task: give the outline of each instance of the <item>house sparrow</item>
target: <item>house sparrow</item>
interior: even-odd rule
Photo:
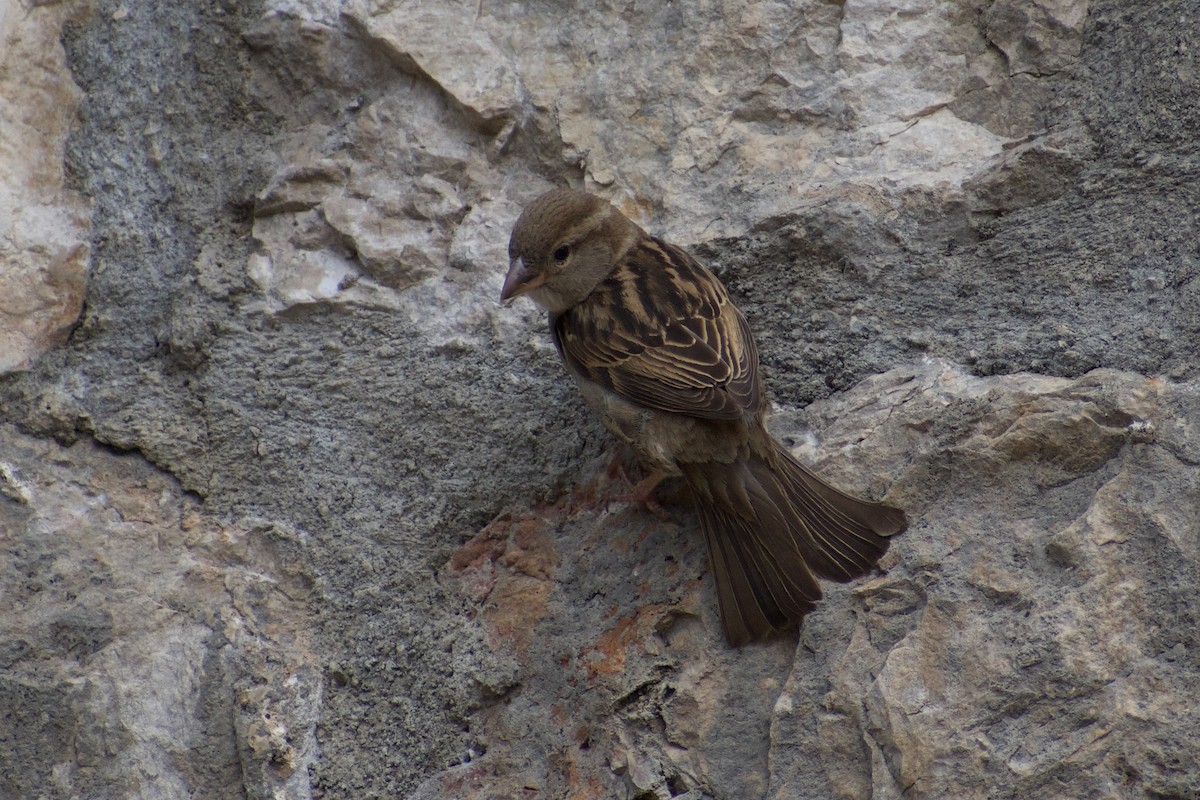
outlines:
[[[717,278],[682,249],[651,236],[606,201],[578,190],[551,190],[529,204],[516,223],[509,244],[510,265],[501,294],[502,303],[525,294],[549,313],[549,327],[559,353],[590,407],[613,433],[632,446],[650,475],[635,487],[635,495],[646,499],[662,478],[680,475],[690,489],[707,539],[725,636],[734,647],[760,639],[789,624],[799,623],[822,596],[817,576],[843,582],[866,574],[888,548],[888,538],[906,529],[903,511],[854,497],[830,486],[797,460],[763,426],[767,409],[756,348],[749,326]]]

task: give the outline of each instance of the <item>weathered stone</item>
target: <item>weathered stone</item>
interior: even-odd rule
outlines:
[[[1008,61],[1009,74],[1026,73],[1036,75],[1047,75],[1067,67],[1078,58],[1080,40],[1087,14],[1088,0],[1036,0],[1032,2],[1015,2],[1011,0],[1002,0],[989,6],[983,16],[984,29],[989,41],[1003,52]]]
[[[1192,797],[1200,768],[1196,602],[1199,526],[1200,183],[1195,159],[1200,63],[1187,2],[728,2],[538,5],[521,2],[7,3],[0,0],[4,83],[0,252],[10,371],[0,377],[0,709],[0,796],[573,798]],[[625,502],[621,457],[564,378],[542,315],[526,303],[497,305],[509,230],[525,202],[557,184],[590,187],[715,269],[752,322],[774,404],[773,431],[834,483],[904,506],[912,523],[869,577],[827,591],[800,631],[736,651],[723,644],[701,535],[680,487],[663,487],[669,523]]]
[[[62,27],[74,7],[70,3],[27,6],[18,0],[0,0],[0,118],[0,374],[26,368],[39,354],[64,341],[81,313],[89,257],[90,201],[68,186],[62,152],[79,104],[79,90],[71,76],[59,39]]]
[[[1187,739],[1197,715],[1156,701],[1158,685],[1183,687],[1200,664],[1161,661],[1164,645],[1189,653],[1195,638],[1180,616],[1174,580],[1190,585],[1200,553],[1200,529],[1179,509],[1200,503],[1200,471],[1190,466],[1164,486],[1163,464],[1200,444],[1174,422],[1196,389],[1109,371],[1070,380],[1024,375],[977,379],[943,363],[893,371],[808,410],[810,420],[823,434],[819,452],[840,454],[822,463],[856,461],[865,474],[892,474],[890,500],[913,510],[922,522],[893,545],[884,575],[850,590],[833,588],[822,607],[806,621],[795,656],[791,638],[730,653],[710,646],[720,631],[691,518],[680,508],[683,525],[654,525],[643,511],[591,512],[605,479],[593,478],[558,506],[537,509],[517,526],[500,519],[453,557],[449,565],[489,631],[489,639],[519,664],[505,702],[478,716],[484,738],[497,743],[473,770],[488,775],[488,792],[517,792],[533,778],[546,794],[607,797],[701,787],[719,797],[928,796],[994,797],[1063,780],[1102,793],[1133,757],[1146,785],[1178,791],[1200,755]],[[537,598],[508,588],[531,580],[520,542],[538,539],[537,526],[573,540],[555,570],[539,569]],[[539,655],[529,637],[552,640],[583,617],[589,639]],[[451,797],[462,772],[456,768],[426,788],[429,797]],[[1164,771],[1150,766],[1157,758],[1180,766]],[[517,742],[501,731],[525,731]],[[781,658],[793,663],[785,681]]]
[[[483,8],[464,2],[428,7],[418,2],[397,2],[381,3],[352,0],[342,11],[373,38],[383,43],[403,69],[437,85],[482,127],[494,133],[519,109],[518,75],[504,51],[493,42],[486,29],[477,24]]]
[[[314,727],[321,689],[306,623],[310,581],[302,564],[304,541],[272,524],[216,525],[171,479],[136,455],[115,455],[84,441],[67,448],[21,435],[7,425],[0,428],[5,480],[20,498],[0,504],[0,530],[7,554],[0,571],[7,607],[0,623],[0,650],[7,653],[2,692],[10,696],[0,729],[5,797],[35,796],[51,787],[57,796],[137,796],[152,784],[158,797],[223,792],[235,784],[258,796],[309,796],[307,766],[315,754]],[[37,756],[23,749],[21,742],[36,742]]]

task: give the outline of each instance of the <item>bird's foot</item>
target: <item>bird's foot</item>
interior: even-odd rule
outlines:
[[[648,476],[631,487],[630,500],[641,505],[661,520],[666,521],[672,521],[669,513],[659,501],[653,492],[666,476],[662,471],[655,470]]]
[[[630,479],[622,463],[622,459],[618,456],[611,461],[606,471],[607,477],[611,480],[619,479],[629,487],[629,492],[606,496],[605,507],[614,502],[635,503],[642,506],[661,520],[670,521],[672,517],[655,496],[654,492],[658,485],[668,476],[661,470],[654,469],[644,478],[636,483]]]

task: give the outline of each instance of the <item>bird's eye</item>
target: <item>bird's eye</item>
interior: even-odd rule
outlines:
[[[570,251],[568,245],[561,245],[554,251],[553,256],[557,262],[563,262],[568,258]]]

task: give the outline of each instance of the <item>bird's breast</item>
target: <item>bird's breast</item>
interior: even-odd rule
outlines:
[[[751,420],[713,420],[646,408],[630,401],[600,385],[581,376],[573,374],[587,405],[614,435],[631,445],[645,465],[672,475],[680,474],[679,464],[713,461],[729,463],[744,457],[749,438]]]

